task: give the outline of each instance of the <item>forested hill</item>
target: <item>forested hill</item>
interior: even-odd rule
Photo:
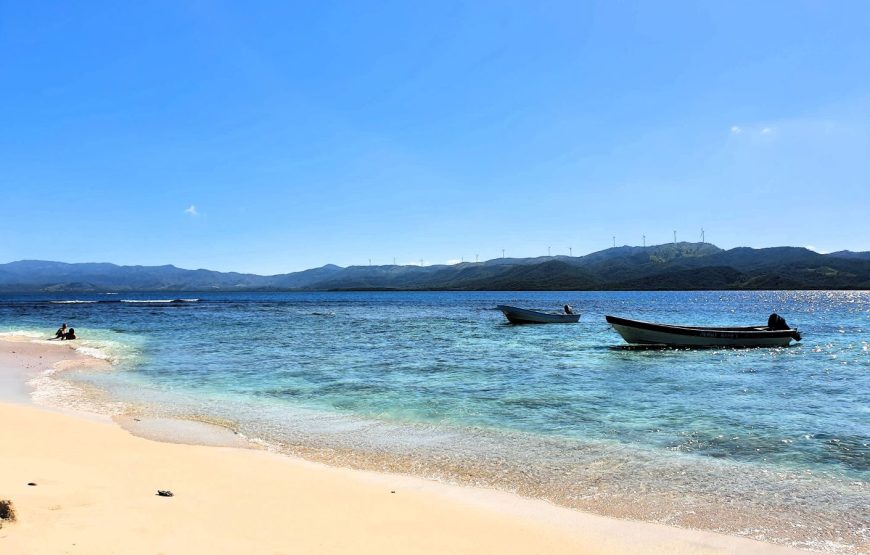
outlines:
[[[452,265],[413,266],[386,265],[342,267],[331,265],[299,272],[269,276],[205,270],[188,270],[170,266],[122,266],[106,263],[86,263],[72,264],[42,261],[19,261],[0,265],[0,292],[85,292],[174,291],[335,290],[708,290],[731,289],[870,289],[870,253],[845,251],[823,255],[807,249],[795,247],[721,249],[708,243],[683,243],[645,247],[617,247],[578,257],[501,258],[478,263],[464,263]]]

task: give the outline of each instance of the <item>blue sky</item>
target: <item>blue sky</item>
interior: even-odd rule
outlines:
[[[0,263],[25,258],[74,262],[95,261],[275,273],[331,264],[432,263],[507,255],[583,254],[618,244],[662,243],[673,239],[698,240],[703,226],[707,240],[722,247],[796,245],[821,250],[870,250],[870,2],[348,2],[172,2],[0,3]]]

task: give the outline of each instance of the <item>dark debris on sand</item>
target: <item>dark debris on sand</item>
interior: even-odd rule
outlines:
[[[15,512],[13,506],[12,501],[8,500],[0,500],[0,526],[1,528],[4,522],[14,522],[16,518]]]

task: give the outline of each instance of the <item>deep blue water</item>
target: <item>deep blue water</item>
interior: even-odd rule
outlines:
[[[296,444],[333,437],[332,446],[411,453],[427,444],[458,458],[474,456],[475,445],[485,444],[505,458],[534,463],[534,441],[549,442],[547,460],[557,459],[578,445],[605,445],[654,458],[659,454],[699,468],[728,462],[769,472],[802,472],[858,485],[858,502],[866,495],[870,473],[870,292],[426,292],[412,293],[151,293],[110,295],[0,296],[0,331],[39,330],[49,336],[63,320],[77,329],[82,346],[99,348],[116,362],[116,372],[76,377],[109,391],[115,397],[171,412],[207,415],[235,422],[246,434],[272,442]],[[785,349],[629,350],[604,320],[604,314],[671,323],[726,326],[763,324],[774,311],[803,332],[803,341]],[[583,314],[579,324],[511,327],[494,307],[501,304],[557,310],[567,301]],[[178,298],[199,299],[180,303],[122,302]]]

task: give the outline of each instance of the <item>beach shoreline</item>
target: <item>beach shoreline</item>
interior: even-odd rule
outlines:
[[[0,544],[7,553],[56,553],[72,547],[86,553],[213,553],[217,552],[398,553],[535,553],[807,553],[797,549],[711,532],[598,516],[499,491],[446,484],[416,477],[334,467],[259,450],[156,441],[132,435],[111,420],[68,410],[56,411],[23,402],[19,394],[17,402],[5,397],[0,404],[0,421],[5,429],[0,456],[0,497],[13,501],[19,520],[0,529]],[[32,377],[48,364],[101,364],[67,347],[4,337],[0,342],[0,373]],[[176,495],[168,499],[155,495],[158,489],[171,489]]]

